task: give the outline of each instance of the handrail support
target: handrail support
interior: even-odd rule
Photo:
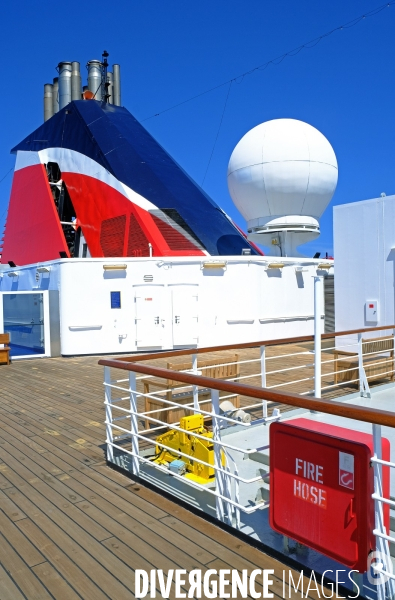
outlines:
[[[314,394],[316,398],[321,398],[321,349],[322,351],[321,345],[322,327],[321,323],[322,303],[322,282],[323,280],[321,276],[314,276]]]
[[[363,363],[363,348],[362,333],[358,333],[358,360],[359,382],[360,396],[362,397],[371,398],[371,394],[367,378],[365,369]]]

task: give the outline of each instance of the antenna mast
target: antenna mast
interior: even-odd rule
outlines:
[[[109,89],[110,84],[107,78],[108,63],[107,59],[109,55],[109,54],[105,49],[102,54],[102,89],[104,90],[103,99],[104,103],[109,103],[110,95],[108,92],[108,87]]]

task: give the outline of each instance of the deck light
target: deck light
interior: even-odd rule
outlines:
[[[285,265],[283,264],[285,263],[269,263],[267,266],[268,269],[283,269]]]
[[[317,269],[322,269],[320,270],[327,269],[329,270],[333,265],[329,263],[320,263],[317,267]]]
[[[125,264],[114,264],[110,265],[103,265],[103,269],[106,271],[125,270],[127,269],[127,265]]]
[[[50,272],[51,268],[50,267],[40,266],[42,267],[37,267],[37,272],[40,273],[46,273]]]
[[[206,269],[211,269],[226,268],[227,264],[227,262],[225,261],[210,261],[208,262],[203,262],[201,268]]]
[[[11,277],[18,277],[19,273],[14,271],[10,271],[12,272],[8,272],[8,276]]]

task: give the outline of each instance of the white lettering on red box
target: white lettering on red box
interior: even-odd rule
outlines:
[[[296,465],[295,474],[319,483],[323,484],[323,467],[298,458],[296,458]]]
[[[327,493],[324,489],[295,477],[293,493],[295,497],[311,503],[325,509],[327,508]],[[295,469],[295,474],[298,476],[316,483],[323,484],[323,467],[321,466],[299,458],[296,458]]]
[[[327,494],[326,490],[310,484],[301,480],[294,478],[294,496],[301,499],[311,503],[325,509],[327,508]]]

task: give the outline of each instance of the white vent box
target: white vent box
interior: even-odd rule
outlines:
[[[367,300],[365,304],[365,317],[367,322],[374,323],[378,323],[379,318],[378,317],[378,301],[376,300]]]

